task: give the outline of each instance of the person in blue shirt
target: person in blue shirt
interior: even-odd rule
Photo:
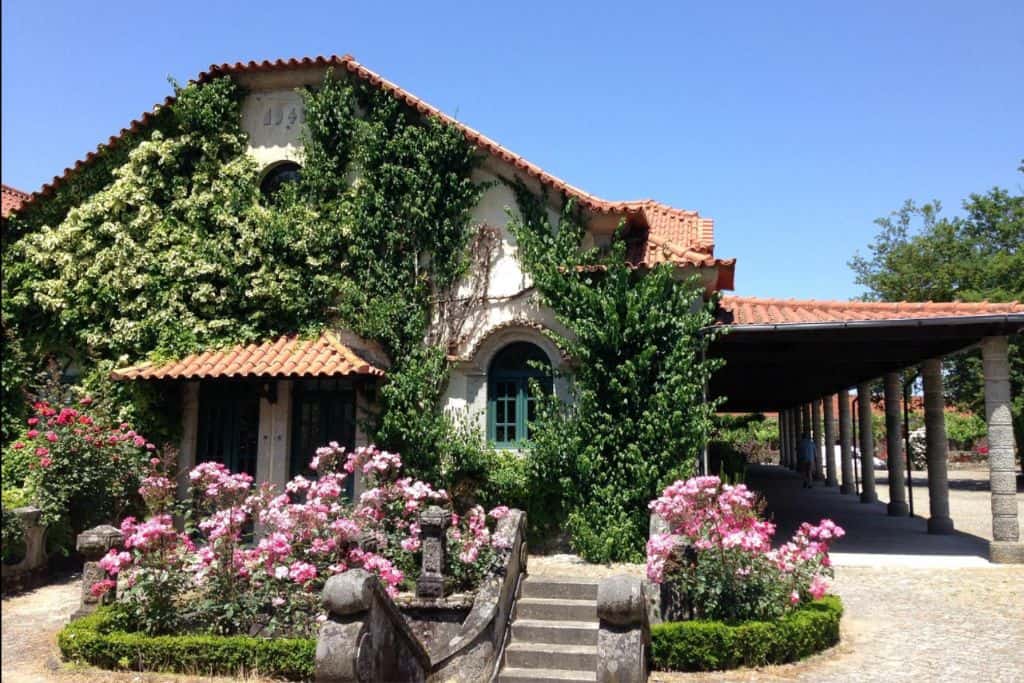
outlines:
[[[798,463],[799,471],[803,478],[803,488],[811,488],[812,484],[812,472],[815,456],[816,447],[810,436],[806,431],[802,435],[798,445]]]

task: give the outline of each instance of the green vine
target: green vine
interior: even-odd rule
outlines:
[[[703,357],[711,337],[705,332],[714,320],[696,278],[680,282],[668,263],[643,271],[627,265],[625,240],[615,238],[607,248],[581,249],[586,228],[573,201],[566,201],[557,226],[551,225],[542,201],[519,183],[514,186],[520,213],[509,225],[518,242],[520,260],[533,280],[542,304],[551,308],[568,335],[551,334],[573,360],[573,403],[549,399],[534,433],[530,462],[534,501],[530,513],[547,524],[549,531],[566,528],[573,548],[590,561],[639,561],[648,525],[647,503],[671,480],[693,474],[697,458],[711,431],[716,402],[703,400],[704,386],[721,362]]]

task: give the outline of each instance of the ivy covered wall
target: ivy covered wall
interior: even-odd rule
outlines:
[[[326,325],[344,326],[382,343],[394,361],[392,388],[385,390],[381,401],[396,412],[410,410],[400,427],[385,413],[380,435],[406,448],[419,443],[427,453],[443,424],[419,417],[421,401],[438,397],[445,376],[442,350],[423,346],[433,298],[452,287],[467,268],[467,247],[474,233],[469,217],[482,189],[471,177],[480,159],[458,131],[412,112],[379,90],[329,76],[303,93],[306,115],[302,177],[269,200],[259,194],[260,169],[249,154],[239,111],[245,93],[228,78],[178,89],[175,101],[158,115],[151,130],[128,138],[34,209],[14,218],[4,254],[4,413],[17,416],[23,399],[22,386],[38,361],[51,355],[72,360],[83,372],[83,385],[153,431],[173,432],[144,386],[110,384],[105,377],[114,365],[177,356],[206,348],[253,341],[288,332],[314,333]],[[404,381],[403,377],[425,372],[432,382]]]

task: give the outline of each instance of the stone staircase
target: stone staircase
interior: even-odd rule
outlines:
[[[598,632],[597,601],[598,583],[596,579],[584,579],[528,576],[522,584],[522,594],[516,604],[510,641],[505,651],[503,667],[498,678],[499,683],[525,682],[544,683],[596,681]]]

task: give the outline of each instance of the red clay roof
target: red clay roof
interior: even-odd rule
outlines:
[[[194,80],[201,83],[226,75],[288,70],[292,69],[333,67],[343,69],[368,83],[389,93],[426,116],[433,116],[454,126],[474,145],[514,166],[546,185],[577,199],[582,206],[597,214],[620,214],[624,217],[643,221],[649,226],[652,244],[643,258],[644,264],[668,261],[682,265],[717,266],[721,269],[720,281],[731,289],[735,259],[713,259],[713,220],[699,217],[696,212],[680,210],[652,200],[626,201],[610,201],[599,198],[552,175],[477,131],[454,119],[436,108],[365,67],[349,55],[341,56],[332,55],[310,58],[212,65]],[[30,203],[52,192],[106,147],[114,147],[126,133],[138,131],[148,126],[158,108],[173,103],[174,97],[168,97],[162,105],[157,105],[152,112],[145,113],[99,147],[32,195]]]
[[[29,199],[30,195],[5,184],[2,184],[2,218],[6,219],[11,213],[16,211]]]
[[[146,363],[116,370],[110,375],[115,380],[138,379],[182,379],[264,377],[332,377],[350,375],[383,375],[390,364],[379,346],[351,335],[327,332],[315,339],[301,339],[296,336],[283,336],[276,340],[195,354],[179,360],[160,363]]]
[[[734,325],[768,325],[847,322],[981,316],[1009,314],[1024,315],[1024,305],[1017,302],[1003,303],[925,302],[921,303],[899,302],[877,302],[777,299],[731,296],[722,296],[719,309],[719,323]]]

